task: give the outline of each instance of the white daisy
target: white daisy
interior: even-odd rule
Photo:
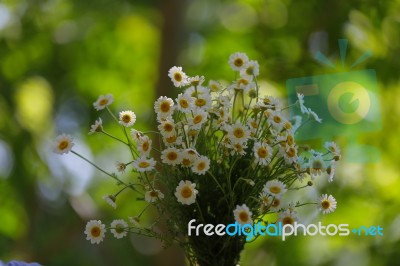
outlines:
[[[240,75],[243,77],[247,77],[249,78],[254,76],[258,76],[259,74],[259,65],[257,61],[253,60],[247,62],[242,69],[241,68]]]
[[[338,145],[334,142],[326,142],[324,145],[324,147],[335,157],[333,157],[335,161],[339,160],[341,156],[341,151]]]
[[[142,136],[138,138],[136,142],[138,151],[139,151],[141,157],[142,156],[148,157],[150,153],[152,145],[152,140],[147,136]]]
[[[106,195],[102,197],[109,205],[115,209],[116,209],[117,205],[116,204],[116,198],[112,195]]]
[[[133,125],[136,121],[136,116],[134,112],[130,111],[121,111],[119,114],[119,123],[124,126],[127,127],[129,127]]]
[[[148,159],[145,157],[140,157],[133,161],[132,163],[133,167],[139,172],[143,172],[150,171],[154,170],[155,164],[156,166],[156,161],[152,158]]]
[[[309,171],[312,179],[322,174],[325,170],[325,163],[323,157],[321,153],[315,152],[312,151],[313,155],[312,156],[309,160]]]
[[[227,146],[230,150],[231,148],[231,155],[237,154],[242,156],[246,154],[247,144],[248,143],[244,143],[236,142],[238,143],[228,144]]]
[[[164,96],[162,96],[158,98],[154,104],[154,109],[156,113],[158,118],[162,118],[161,119],[170,117],[172,115],[174,108],[174,103],[172,99]]]
[[[272,200],[272,202],[270,206],[269,205],[269,209],[273,212],[276,212],[280,210],[281,208],[282,210],[283,202],[282,198],[278,197],[273,197]]]
[[[255,157],[255,162],[265,166],[269,164],[271,160],[272,154],[272,148],[267,144],[263,142],[255,142],[254,145],[253,149]]]
[[[150,190],[145,193],[145,201],[149,203],[153,203],[164,198],[164,194],[159,190]]]
[[[111,228],[111,232],[114,236],[115,238],[120,239],[126,236],[128,232],[129,228],[128,224],[122,219],[118,219],[113,221],[110,226]]]
[[[196,201],[196,197],[198,193],[199,192],[195,189],[196,185],[196,184],[186,180],[184,181],[182,180],[176,188],[175,195],[177,199],[180,203],[188,205],[192,204]]]
[[[164,144],[169,147],[170,146],[178,146],[182,144],[182,136],[178,136],[175,134],[172,135],[168,136],[169,137],[165,136],[164,135],[163,140]]]
[[[181,165],[184,167],[190,167],[194,164],[193,163],[198,157],[199,156],[196,150],[192,149],[186,149],[181,152],[182,158]]]
[[[199,175],[203,175],[209,170],[210,166],[210,159],[205,156],[198,156],[194,162],[193,163],[192,168],[191,168],[193,172]]]
[[[174,121],[168,119],[163,121],[158,125],[158,129],[162,136],[164,137],[168,137],[176,134],[175,128],[175,124]]]
[[[181,92],[176,99],[177,105],[177,109],[185,113],[189,113],[193,108],[194,104],[194,97],[192,97],[187,94],[182,94]]]
[[[188,119],[189,125],[193,130],[199,130],[203,124],[207,121],[208,115],[209,114],[205,111],[201,109],[196,109],[193,113],[193,117],[192,117]]]
[[[320,211],[322,211],[323,214],[328,214],[334,212],[337,206],[337,202],[335,198],[332,195],[322,194],[320,198],[319,197],[318,207]]]
[[[201,83],[203,83],[205,79],[204,76],[197,76],[193,77],[189,77],[188,79],[188,83],[189,83],[193,86],[199,86],[203,84]]]
[[[242,225],[247,224],[253,224],[253,221],[251,217],[252,215],[252,213],[246,205],[247,204],[240,205],[242,206],[237,205],[235,210],[233,211],[234,217],[237,222]]]
[[[231,68],[235,71],[239,71],[247,64],[248,60],[248,58],[246,54],[245,53],[237,52],[235,53],[230,55],[229,60],[228,62]]]
[[[97,119],[93,125],[91,125],[91,128],[88,134],[90,135],[95,133],[96,132],[101,132],[103,129],[102,124],[102,120],[100,117],[98,120]]]
[[[90,220],[86,225],[84,233],[87,235],[86,239],[91,241],[92,244],[99,244],[104,238],[106,230],[104,224],[102,224],[100,220]]]
[[[264,187],[264,191],[265,193],[275,197],[280,197],[287,191],[286,186],[285,184],[280,181],[275,179],[276,180],[271,180],[266,183]]]
[[[278,111],[270,111],[268,115],[268,119],[271,125],[272,124],[275,128],[280,129],[282,127],[283,127],[284,122],[286,121],[282,113]]]
[[[259,102],[260,106],[270,109],[274,110],[275,111],[281,111],[282,107],[281,108],[281,103],[279,99],[272,96],[264,96],[262,100],[262,101]]]
[[[137,140],[141,137],[145,135],[142,132],[135,129],[131,129],[130,134],[132,138],[135,141],[139,141]]]
[[[227,126],[226,129],[228,133],[228,135],[227,135],[232,142],[233,143],[246,143],[250,135],[250,131],[246,126],[242,124],[238,121],[236,121],[236,123],[232,125]]]
[[[328,182],[332,182],[335,174],[335,160],[332,160],[328,166],[327,165],[326,171],[328,175]]]
[[[118,172],[124,173],[126,168],[126,164],[121,162],[119,162],[117,161],[115,165]]]
[[[289,145],[287,143],[285,148],[281,148],[280,150],[284,157],[285,161],[287,164],[291,164],[295,162],[298,158],[298,148],[296,144],[292,145]]]
[[[280,213],[278,217],[278,222],[281,222],[283,226],[284,225],[289,224],[294,225],[294,223],[299,221],[299,219],[296,214],[295,212],[292,212],[288,209],[283,212]]]
[[[249,92],[251,88],[255,87],[255,85],[252,81],[252,77],[242,77],[235,81],[236,85],[236,88],[239,90],[244,91],[242,92],[247,93]]]
[[[93,104],[94,108],[98,111],[103,109],[107,106],[111,105],[113,103],[114,99],[112,95],[110,94],[106,94],[105,96],[101,95],[98,98]]]
[[[60,154],[68,153],[72,148],[74,146],[73,139],[70,135],[66,134],[62,134],[58,136],[57,136],[53,144],[53,152]]]
[[[194,106],[203,110],[207,111],[211,108],[212,100],[211,96],[209,93],[205,93],[198,96],[198,97],[194,99]]]
[[[210,92],[217,92],[221,91],[223,87],[222,86],[218,81],[210,80],[208,84],[208,88],[212,91]]]
[[[178,149],[171,147],[162,151],[161,155],[161,159],[163,163],[174,166],[180,164],[182,159],[181,153]]]
[[[182,71],[182,67],[173,66],[170,70],[169,69],[168,75],[173,83],[175,87],[181,87],[187,85],[187,75]]]

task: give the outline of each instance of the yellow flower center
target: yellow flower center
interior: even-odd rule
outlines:
[[[181,191],[181,196],[184,198],[188,198],[192,196],[192,189],[190,187],[186,186],[182,188]]]
[[[242,59],[243,58],[236,58],[233,63],[235,63],[233,64],[237,67],[239,67],[243,66],[244,62]]]
[[[91,235],[94,237],[99,237],[101,233],[101,229],[97,226],[96,226],[92,228],[91,229]]]
[[[294,139],[292,135],[288,135],[286,140],[287,144],[291,146],[292,144],[293,146],[294,140]]]
[[[166,132],[170,132],[174,130],[174,126],[170,123],[165,123],[163,127]]]
[[[313,162],[312,168],[316,170],[321,170],[323,166],[323,163],[319,160],[317,160]]]
[[[156,191],[152,191],[148,194],[153,198],[159,197],[158,196],[158,192]]]
[[[190,159],[186,158],[185,157],[182,161],[182,165],[189,166],[191,163]]]
[[[172,143],[176,142],[177,138],[178,137],[174,135],[170,137],[168,137],[165,139],[167,143]]]
[[[325,200],[321,202],[321,204],[322,208],[327,209],[329,209],[331,204],[330,203],[328,200]]]
[[[273,121],[276,123],[281,123],[282,120],[280,116],[276,115],[273,117]]]
[[[174,79],[179,82],[181,82],[183,78],[181,74],[177,72],[177,73],[174,74]]]
[[[246,70],[246,74],[249,75],[253,75],[254,71],[254,69],[251,65],[251,67],[248,67]]]
[[[171,152],[167,154],[167,158],[172,161],[176,160],[178,158],[178,154],[175,152]]]
[[[188,108],[189,106],[189,102],[185,99],[181,99],[180,98],[179,103],[182,108]]]
[[[143,161],[141,162],[137,165],[141,168],[146,168],[150,166],[150,165],[147,161]]]
[[[233,135],[237,138],[243,138],[245,134],[244,130],[240,128],[238,128],[233,131]]]
[[[206,167],[206,163],[204,162],[199,162],[201,163],[197,164],[197,169],[200,171],[204,170]]]
[[[287,216],[282,219],[282,223],[283,225],[288,224],[292,224],[294,223],[294,219],[292,217],[288,216]]]
[[[275,194],[279,194],[281,192],[281,188],[278,186],[271,186],[273,187],[269,187],[271,188],[269,189],[271,193]]]
[[[277,198],[276,197],[272,203],[272,207],[278,207],[280,204],[280,200]]]
[[[286,152],[286,153],[288,156],[289,157],[294,157],[296,154],[296,150],[292,147],[290,147]]]
[[[206,105],[207,102],[203,99],[202,98],[198,98],[197,100],[196,98],[195,104],[196,106],[201,107],[205,105]]]
[[[169,112],[171,107],[170,108],[170,103],[168,102],[162,102],[160,105],[160,110],[165,113]]]
[[[142,150],[144,151],[148,151],[149,149],[149,141],[148,143],[147,141],[143,143],[142,146]]]
[[[243,211],[241,211],[238,216],[239,216],[239,219],[244,222],[247,222],[249,220],[249,216],[247,212]]]
[[[100,99],[99,104],[101,106],[103,106],[108,104],[108,99],[105,98],[101,100]]]
[[[131,122],[131,116],[128,114],[126,114],[122,116],[122,120],[124,123],[128,123]]]
[[[261,158],[266,158],[268,155],[268,150],[263,147],[260,147],[257,152],[258,156]]]
[[[66,140],[64,140],[60,142],[58,146],[60,150],[63,150],[67,148],[69,144],[70,143]]]
[[[203,118],[201,115],[196,115],[193,119],[193,123],[196,124],[198,124],[202,122]]]

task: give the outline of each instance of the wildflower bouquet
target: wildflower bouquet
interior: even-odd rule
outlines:
[[[92,220],[87,223],[85,233],[92,243],[101,243],[108,229],[117,239],[126,236],[128,232],[159,238],[167,244],[177,243],[185,249],[190,265],[236,265],[246,242],[246,236],[211,233],[205,229],[198,232],[188,230],[188,223],[219,225],[237,224],[250,225],[260,222],[267,224],[275,223],[292,224],[299,221],[297,207],[314,203],[324,214],[336,210],[336,199],[325,194],[311,203],[284,202],[288,190],[297,191],[312,185],[315,177],[325,174],[331,182],[334,174],[334,164],[340,157],[340,150],[334,142],[326,143],[324,152],[319,152],[297,145],[294,136],[303,123],[318,123],[322,120],[311,110],[305,106],[303,96],[298,94],[298,101],[294,106],[286,107],[276,98],[269,96],[260,96],[258,83],[259,67],[257,61],[251,60],[243,53],[235,53],[229,57],[229,63],[238,78],[228,86],[222,86],[219,82],[210,80],[207,87],[202,76],[188,77],[180,67],[172,67],[168,74],[176,88],[183,90],[175,100],[161,96],[154,104],[158,125],[158,132],[142,132],[135,127],[136,117],[133,111],[121,111],[117,118],[109,107],[113,101],[112,95],[100,96],[94,104],[96,111],[106,110],[122,128],[123,139],[112,137],[123,143],[133,156],[117,166],[119,172],[127,170],[131,172],[126,179],[108,172],[91,162],[95,167],[115,180],[121,188],[118,193],[103,197],[115,209],[118,196],[121,192],[130,190],[132,194],[148,203],[142,213],[130,218],[129,224],[124,220],[114,220],[108,228],[99,220]],[[62,154],[70,151],[88,161],[72,149],[73,141],[71,136],[63,134],[56,138],[54,152]],[[141,224],[140,217],[147,208],[154,208],[160,215],[151,226]],[[100,117],[91,128],[89,134],[102,133],[110,136],[103,128]],[[302,115],[289,120],[284,113],[289,108],[300,108]],[[167,230],[161,233],[154,228],[157,223],[165,223]],[[155,134],[156,139],[152,141],[151,134]],[[157,140],[157,145],[152,144]]]

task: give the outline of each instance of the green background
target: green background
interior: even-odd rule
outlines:
[[[115,192],[114,182],[70,154],[59,156],[51,152],[51,140],[61,132],[73,134],[76,144],[74,149],[108,169],[113,169],[115,162],[123,159],[127,152],[121,152],[121,145],[99,135],[87,136],[89,126],[101,115],[108,130],[115,133],[107,116],[94,110],[92,104],[100,94],[111,93],[116,97],[112,109],[116,112],[131,108],[138,116],[137,128],[144,130],[153,127],[153,101],[160,95],[176,96],[180,91],[173,87],[167,76],[168,68],[180,64],[189,75],[203,75],[208,79],[232,80],[234,76],[227,63],[230,54],[241,50],[260,63],[261,92],[285,98],[286,79],[334,73],[340,71],[322,66],[312,58],[313,53],[320,50],[336,64],[341,65],[337,39],[349,39],[346,61],[350,65],[369,48],[374,55],[354,69],[376,69],[382,117],[382,130],[358,135],[356,142],[376,146],[380,151],[380,161],[366,164],[347,162],[345,154],[334,181],[329,185],[324,177],[307,193],[317,196],[323,192],[333,194],[339,202],[334,214],[317,216],[314,210],[304,208],[304,220],[328,223],[348,223],[353,227],[379,225],[384,228],[384,237],[304,237],[290,238],[284,242],[274,238],[262,238],[247,246],[242,255],[242,265],[396,265],[400,256],[399,132],[400,102],[399,56],[400,50],[400,1],[287,0],[189,1],[153,1],[11,0],[2,0],[0,7],[0,259],[7,261],[11,259],[40,262],[44,265],[184,265],[182,252],[175,248],[161,251],[160,243],[136,236],[117,241],[109,233],[101,245],[91,245],[82,232],[88,219],[99,218],[108,224],[114,219],[137,215],[142,206],[126,193],[119,198],[116,212],[101,199],[103,195]],[[338,136],[334,138],[345,151],[348,139]],[[317,147],[322,143],[317,140],[311,143]]]

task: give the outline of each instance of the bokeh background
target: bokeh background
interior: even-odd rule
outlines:
[[[400,0],[325,0],[275,0],[197,1],[61,0],[1,0],[0,5],[0,259],[6,261],[13,259],[38,262],[47,265],[184,265],[183,255],[176,247],[163,251],[158,242],[137,236],[118,240],[109,235],[101,245],[91,245],[82,233],[88,219],[99,218],[108,223],[115,219],[136,215],[143,206],[127,193],[118,198],[118,210],[114,210],[101,199],[103,195],[115,192],[114,182],[71,154],[57,156],[51,152],[51,140],[62,131],[75,137],[75,150],[111,171],[116,161],[123,161],[126,154],[121,145],[98,135],[88,136],[89,127],[100,115],[111,133],[119,134],[106,114],[96,112],[91,106],[100,94],[112,93],[116,99],[112,109],[116,112],[131,108],[138,116],[137,129],[152,129],[154,119],[152,103],[160,95],[176,96],[179,92],[168,79],[167,72],[172,65],[182,65],[189,75],[203,75],[208,79],[232,80],[234,76],[226,61],[232,52],[242,51],[260,62],[260,85],[266,93],[286,98],[285,84],[287,79],[343,71],[322,66],[312,58],[316,51],[324,52],[335,64],[341,64],[337,39],[345,38],[349,40],[346,62],[351,65],[364,51],[371,50],[373,55],[355,69],[376,69],[382,117],[382,130],[358,135],[357,142],[377,147],[380,159],[365,164],[342,159],[334,183],[321,182],[315,189],[333,194],[338,201],[338,210],[331,215],[311,218],[324,223],[347,223],[354,227],[378,225],[384,228],[384,237],[303,237],[291,238],[284,242],[274,238],[261,238],[246,247],[242,255],[242,265],[399,265],[400,251],[400,142],[399,138],[400,96]],[[336,135],[335,139],[346,151],[347,138]]]

